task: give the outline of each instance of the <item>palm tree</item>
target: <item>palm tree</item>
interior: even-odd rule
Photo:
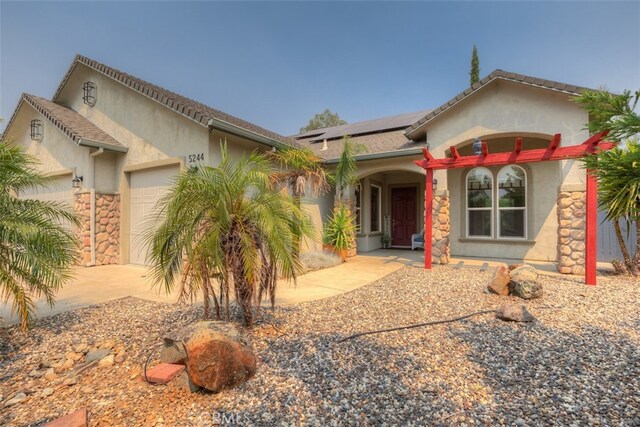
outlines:
[[[597,178],[599,183],[598,196],[598,205],[607,214],[606,219],[613,222],[617,239],[623,255],[623,260],[627,271],[636,276],[640,275],[640,145],[636,142],[628,142],[626,148],[616,147],[608,151],[583,157],[585,167]],[[636,242],[636,249],[633,258],[628,253],[619,224],[620,219],[629,223],[633,222],[637,225]]]
[[[70,269],[76,262],[78,253],[77,241],[71,230],[66,224],[76,225],[80,224],[75,214],[60,204],[53,202],[18,198],[18,195],[27,190],[45,186],[49,183],[48,179],[36,170],[37,162],[18,147],[10,145],[6,142],[0,142],[0,294],[4,303],[12,301],[12,313],[17,313],[23,330],[27,329],[35,314],[34,298],[44,297],[50,307],[55,303],[54,295],[70,277]]]
[[[626,270],[635,275],[640,275],[640,148],[636,140],[627,142],[626,150],[617,147],[607,152],[585,156],[584,165],[599,179],[599,205],[607,214],[607,219],[612,220],[620,248],[623,254]],[[603,90],[595,91],[587,90],[573,100],[584,108],[589,114],[588,130],[593,133],[608,131],[607,139],[618,142],[637,136],[640,131],[640,114],[636,111],[640,98],[640,90],[633,92],[626,90],[617,95]],[[636,250],[632,259],[624,242],[619,223],[620,219],[637,224],[636,241]]]
[[[268,153],[269,158],[275,161],[283,170],[274,172],[273,177],[276,182],[286,182],[293,197],[299,202],[301,198],[305,196],[305,189],[309,184],[313,197],[316,197],[327,192],[330,188],[326,172],[321,162],[323,160],[311,150],[307,148],[284,147],[273,152]]]
[[[232,293],[240,308],[246,325],[250,326],[264,296],[268,296],[274,306],[278,277],[295,279],[302,268],[295,246],[303,236],[312,236],[313,228],[310,219],[285,191],[274,191],[272,184],[274,167],[265,155],[254,153],[237,161],[229,158],[225,144],[221,144],[222,160],[218,166],[193,168],[182,173],[164,198],[159,201],[156,219],[162,218],[160,225],[147,231],[153,281],[170,293],[180,275],[180,299],[193,298],[201,293],[204,300],[204,318],[210,318],[211,301],[215,306],[216,318],[220,319],[223,309],[230,320],[229,300]]]
[[[343,140],[344,143],[342,152],[333,174],[331,175],[330,180],[335,186],[338,203],[342,204],[344,201],[344,190],[357,182],[357,177],[355,173],[357,169],[357,163],[355,157],[364,152],[366,147],[362,144],[353,143],[348,136],[345,136]]]

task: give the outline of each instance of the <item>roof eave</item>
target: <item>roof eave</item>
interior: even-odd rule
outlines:
[[[124,146],[117,146],[93,140],[86,138],[78,138],[77,145],[95,148],[102,148],[106,150],[121,153],[128,153],[128,147]]]
[[[360,155],[353,157],[357,161],[365,161],[381,159],[411,156],[420,155],[422,154],[422,147],[414,149],[407,149],[387,152],[383,152],[367,154]],[[323,164],[336,164],[340,161],[339,157],[334,159],[323,160]]]
[[[206,126],[210,129],[217,129],[240,137],[248,139],[266,146],[279,148],[291,146],[289,145],[264,136],[254,132],[234,125],[219,119],[213,118],[209,118]]]

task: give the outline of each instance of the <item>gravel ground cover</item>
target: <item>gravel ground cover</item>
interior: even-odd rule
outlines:
[[[190,393],[175,384],[154,387],[139,380],[141,369],[149,349],[160,343],[164,334],[199,318],[199,308],[155,303],[129,298],[44,319],[26,336],[14,328],[4,331],[0,348],[0,425],[36,425],[79,408],[88,407],[93,426],[188,425],[608,425],[640,426],[640,282],[616,277],[600,278],[597,287],[586,287],[579,278],[541,276],[545,297],[525,303],[528,309],[539,321],[529,324],[506,323],[486,314],[455,323],[368,336],[338,343],[339,339],[361,331],[454,317],[482,310],[493,309],[505,302],[522,303],[514,297],[503,297],[482,292],[492,272],[437,266],[430,272],[414,267],[406,267],[362,288],[333,298],[282,308],[264,314],[264,321],[250,332],[260,361],[257,376],[239,388],[219,394]],[[84,368],[81,362],[52,381],[30,375],[45,360],[84,343],[91,347],[101,347],[106,340],[121,357],[114,364]],[[16,405],[4,406],[17,392],[25,392],[26,398]]]

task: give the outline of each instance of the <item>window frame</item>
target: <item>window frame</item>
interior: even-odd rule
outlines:
[[[356,217],[356,233],[362,233],[362,208],[363,190],[363,186],[361,182],[357,182],[354,187],[355,199],[354,214]]]
[[[496,173],[496,180],[499,184],[496,188],[496,214],[497,234],[496,238],[502,240],[526,240],[528,235],[528,229],[527,225],[528,219],[528,205],[527,201],[528,195],[527,191],[528,187],[527,172],[523,167],[514,164],[512,165],[505,165]],[[499,182],[500,175],[503,170],[511,167],[515,167],[521,170],[524,175],[524,207],[510,207],[506,208],[500,207]],[[523,237],[515,236],[501,236],[501,228],[500,213],[502,210],[509,211],[515,211],[520,210],[524,211],[523,224]]]
[[[371,212],[370,225],[369,223],[370,233],[378,233],[382,232],[382,186],[375,184],[370,184],[370,193],[369,197],[370,201],[370,209],[372,206],[372,196],[374,186],[378,191],[378,198],[376,208],[376,210],[378,227],[375,231],[372,226],[373,222],[373,212]]]
[[[474,167],[467,172],[465,176],[465,191],[464,195],[465,205],[466,231],[466,238],[489,240],[494,239],[494,223],[493,219],[494,215],[494,184],[495,180],[492,171],[485,167]],[[473,208],[469,207],[468,190],[469,176],[473,171],[478,169],[483,169],[488,172],[488,174],[491,178],[491,207]],[[471,211],[489,211],[491,220],[490,227],[490,236],[476,235],[470,235],[470,223],[469,212]]]

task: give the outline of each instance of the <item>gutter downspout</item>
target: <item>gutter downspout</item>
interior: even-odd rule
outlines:
[[[99,148],[98,150],[90,154],[91,160],[90,164],[91,166],[91,185],[92,187],[90,191],[90,240],[91,260],[88,266],[95,266],[96,262],[95,232],[95,164],[95,157],[99,156],[104,152],[104,148]]]

